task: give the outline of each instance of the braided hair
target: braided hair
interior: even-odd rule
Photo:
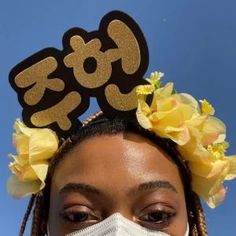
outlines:
[[[164,139],[157,136],[149,131],[145,130],[139,126],[135,120],[113,119],[106,119],[101,111],[87,118],[83,123],[83,127],[79,129],[60,145],[60,147],[55,155],[52,159],[49,169],[46,181],[46,185],[42,192],[31,196],[21,226],[19,236],[23,236],[27,222],[33,208],[31,232],[31,236],[44,236],[45,234],[43,227],[43,223],[47,221],[48,217],[50,192],[51,180],[55,169],[62,158],[77,145],[84,140],[92,137],[99,136],[104,134],[109,135],[113,135],[125,132],[130,132],[139,134],[147,138],[162,149],[171,157],[178,167],[185,191],[185,195],[190,231],[189,236],[208,236],[207,232],[205,218],[199,197],[191,190],[191,175],[187,165],[182,159],[176,147],[176,144],[172,141],[168,139]]]

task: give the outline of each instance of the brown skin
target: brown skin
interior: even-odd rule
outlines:
[[[124,217],[150,229],[159,230],[166,232],[174,236],[183,236],[186,230],[187,220],[187,214],[183,186],[177,167],[170,159],[167,155],[151,142],[145,138],[137,134],[125,133],[127,134],[110,135],[106,135],[90,138],[83,141],[64,157],[56,168],[52,181],[49,215],[49,225],[50,235],[55,236],[61,236],[96,223],[117,212],[121,213]]]

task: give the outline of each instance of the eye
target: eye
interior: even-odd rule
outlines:
[[[61,215],[65,221],[66,220],[72,222],[83,222],[88,221],[97,220],[97,217],[94,216],[86,212],[63,212],[65,213],[61,213]]]
[[[60,213],[61,218],[66,222],[74,225],[87,224],[87,223],[90,224],[96,223],[100,220],[98,216],[93,212],[93,210],[87,207],[83,206],[75,206],[77,207],[73,207],[70,209],[62,210],[64,211]]]
[[[167,207],[153,207],[153,206],[145,209],[139,217],[138,220],[139,223],[145,227],[155,230],[161,230],[167,227],[171,222],[174,217],[175,217],[176,213],[174,209]]]
[[[165,222],[169,220],[173,215],[174,214],[166,212],[160,211],[154,211],[156,212],[151,212],[142,216],[140,219],[148,222],[159,223]]]

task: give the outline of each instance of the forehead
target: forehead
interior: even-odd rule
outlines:
[[[64,158],[60,162],[56,168],[53,178],[52,184],[53,190],[58,191],[67,184],[71,182],[83,182],[107,189],[111,188],[115,184],[117,188],[124,189],[126,186],[131,187],[147,181],[162,180],[172,183],[178,191],[183,192],[183,188],[177,166],[173,162],[163,151],[154,144],[145,138],[137,134],[127,133],[128,134],[104,135],[90,138],[83,141],[72,149],[73,150],[66,154]]]

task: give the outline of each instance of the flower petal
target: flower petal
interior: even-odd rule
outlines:
[[[152,127],[152,125],[150,121],[147,116],[150,112],[151,111],[149,107],[145,101],[139,99],[138,102],[138,108],[136,112],[136,116],[139,123],[144,129],[151,129]]]
[[[18,154],[27,154],[29,151],[29,137],[25,135],[21,134],[13,134],[13,143],[16,148]]]
[[[206,201],[209,207],[214,208],[216,207],[224,201],[226,193],[226,190],[224,186],[222,184],[219,188],[218,192],[208,198]]]
[[[227,156],[228,163],[229,161],[229,170],[227,175],[225,179],[226,180],[231,180],[235,178],[236,178],[236,156],[229,156],[228,158]]]
[[[219,160],[214,161],[216,162],[212,162],[210,159],[207,163],[206,161],[204,162],[198,161],[192,162],[190,161],[189,163],[189,167],[192,173],[196,174],[196,175],[204,177],[208,179],[211,178],[221,178],[223,181],[228,171],[229,165],[227,161]]]
[[[215,117],[210,116],[203,124],[202,131],[201,129],[202,137],[202,141],[203,145],[207,145],[212,143],[215,142],[222,142],[222,137],[225,137],[226,129],[225,124],[220,120]]]
[[[19,135],[23,134],[29,136],[32,134],[33,130],[32,128],[28,128],[25,124],[18,119],[17,119],[14,124],[14,128],[16,132],[16,134],[20,134]]]
[[[29,128],[24,125],[19,119],[15,123],[15,133],[13,137],[14,142],[18,153],[18,155],[14,155],[10,154],[10,156],[14,161],[9,164],[9,168],[12,172],[13,176],[9,178],[8,185],[8,190],[13,196],[18,198],[24,196],[40,191],[45,185],[45,181],[48,169],[49,161],[57,150],[58,148],[58,139],[56,134],[52,130],[44,128]]]
[[[41,182],[44,182],[46,178],[49,164],[47,161],[42,162],[41,160],[41,162],[33,164],[31,166],[38,178]]]
[[[197,193],[199,196],[203,198],[208,205],[209,207],[214,208],[220,204],[224,199],[226,191],[225,190],[220,179],[210,178],[210,179],[199,176],[193,174],[192,177],[192,187],[193,191]]]
[[[138,96],[141,95],[147,95],[153,93],[154,89],[153,85],[139,85],[138,87],[137,85],[136,92]]]
[[[40,130],[35,130],[30,137],[29,145],[29,149],[30,161],[31,163],[35,161],[44,160],[50,159],[51,158],[58,148],[58,140],[56,134],[52,131],[48,129],[38,129]]]
[[[25,182],[20,181],[15,175],[12,175],[8,180],[7,185],[7,189],[10,194],[14,197],[18,199],[22,197],[36,193],[40,191],[44,186],[45,185],[40,182],[42,181],[37,180],[33,181]]]
[[[183,145],[187,143],[190,139],[190,136],[188,128],[184,125],[183,125],[179,128],[171,127],[167,127],[166,130],[168,138],[169,138],[179,145]]]

